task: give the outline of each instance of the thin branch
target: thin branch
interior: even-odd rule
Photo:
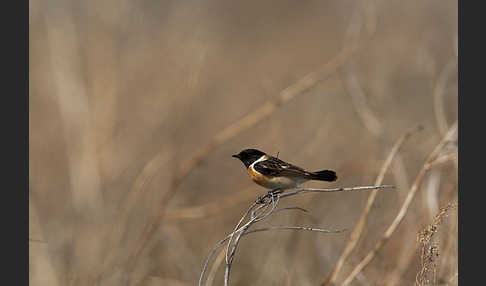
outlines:
[[[307,212],[309,211],[305,209],[300,207],[287,207],[285,208],[280,208],[274,211],[276,213],[281,211],[290,210],[298,210],[304,212],[308,213]]]
[[[227,260],[224,279],[224,285],[227,286],[229,285],[229,279],[230,271],[236,250],[241,238],[253,224],[264,219],[273,213],[277,206],[279,200],[278,196],[276,197],[272,194],[270,203],[271,201],[272,208],[267,213],[266,211],[270,205],[269,203],[265,204],[264,203],[265,207],[259,207],[254,211],[252,211],[251,218],[249,222],[244,226],[242,231],[238,235],[233,245],[229,258],[227,255]],[[262,213],[258,213],[259,210]],[[230,245],[228,242],[228,246]]]
[[[457,160],[457,150],[456,152],[438,157],[438,158],[427,164],[426,168],[430,168],[428,169],[438,166],[436,165],[441,165],[447,162],[453,161]]]
[[[273,230],[295,230],[310,231],[326,233],[341,233],[346,231],[346,229],[338,230],[332,230],[317,228],[310,227],[294,226],[271,226],[273,227],[262,228],[249,231],[245,234],[247,234],[266,231]]]
[[[272,227],[260,228],[245,232],[242,236],[245,236],[249,234],[267,231],[278,230],[294,230],[311,231],[325,233],[338,233],[345,232],[347,229],[337,230],[330,230],[319,228],[308,227],[292,226],[270,226]],[[217,244],[210,253],[205,262],[201,273],[199,282],[198,286],[202,286],[202,280],[206,271],[209,262],[214,254],[224,243],[226,241],[230,238],[231,234],[230,234],[222,240],[217,243]],[[208,286],[212,285],[213,278],[211,273],[216,271],[218,267],[213,267],[208,275],[208,278],[206,282]],[[215,265],[219,264],[223,261],[224,255],[221,255],[221,258],[216,258]],[[235,232],[243,231],[240,229]],[[224,254],[224,252],[221,253]]]
[[[457,158],[457,148],[455,152],[448,154],[439,156],[429,164],[426,167],[432,169],[432,173],[429,176],[429,184],[424,190],[424,195],[427,194],[426,201],[428,205],[429,217],[432,213],[432,217],[438,210],[438,196],[437,192],[438,182],[434,182],[434,176],[437,176],[441,171],[434,168],[449,162],[454,163]],[[396,267],[383,279],[383,285],[389,286],[398,285],[401,278],[407,270],[415,257],[415,253],[418,245],[414,242],[407,241],[401,250],[402,256],[398,262]],[[444,191],[444,198],[448,201],[453,199],[448,196],[451,192],[449,191]],[[449,190],[455,190],[454,185]],[[408,220],[412,219],[409,215]],[[454,168],[457,165],[453,164]],[[431,208],[432,204],[434,207]],[[404,219],[404,223],[405,221],[407,218]]]
[[[217,270],[218,270],[220,265],[223,261],[225,257],[225,252],[223,252],[221,251],[217,257],[216,257],[210,272],[209,271],[207,279],[205,285],[210,286],[213,284],[214,278],[216,275]]]
[[[399,285],[400,281],[403,277],[404,273],[406,273],[410,266],[416,256],[416,251],[418,251],[418,245],[415,241],[410,239],[406,239],[406,244],[407,245],[403,246],[402,252],[404,257],[402,259],[398,264],[382,281],[384,286],[390,286]],[[457,191],[457,183],[451,183],[451,181],[455,181],[453,177],[449,177],[449,181],[444,183],[446,184],[445,188],[446,188],[443,192],[443,197],[444,201],[457,201],[457,192],[454,192],[455,189]],[[420,216],[421,219],[417,220],[415,225],[424,224],[419,222],[424,220]],[[442,253],[449,253],[446,248]],[[413,231],[414,232],[418,231],[415,228]],[[441,261],[445,261],[443,257]],[[456,252],[452,251],[453,253],[457,254]],[[450,240],[447,241],[449,244]],[[451,195],[454,193],[455,195]]]
[[[303,193],[316,193],[335,192],[339,192],[360,191],[366,190],[383,189],[392,189],[395,187],[392,185],[382,185],[380,186],[361,186],[357,187],[335,188],[318,189],[314,188],[302,188],[296,189],[293,191],[285,193],[280,195],[280,199],[292,196]]]
[[[230,235],[227,236],[227,237],[219,241],[214,248],[213,248],[208,256],[205,261],[203,265],[199,280],[198,285],[201,286],[203,285],[202,281],[208,265],[212,257],[217,250],[218,249],[223,245],[225,241],[229,239]],[[220,259],[216,260],[219,261],[219,260]],[[222,263],[222,258],[221,261]]]
[[[374,202],[377,195],[377,190],[373,190],[369,195],[366,205],[364,209],[358,222],[350,235],[350,238],[344,249],[344,250],[333,268],[322,284],[323,285],[328,285],[334,283],[345,261],[355,247],[361,235]],[[380,172],[375,181],[375,185],[380,185],[395,156],[398,152],[405,141],[414,133],[423,129],[419,126],[407,132],[399,138],[392,148],[380,171]]]
[[[353,281],[357,274],[361,272],[370,262],[374,258],[376,254],[388,240],[395,231],[406,214],[411,203],[427,171],[433,166],[432,162],[436,159],[438,155],[447,142],[451,140],[457,135],[457,122],[451,126],[451,127],[447,133],[441,141],[435,148],[429,156],[416,178],[400,210],[395,218],[376,245],[373,250],[369,252],[361,262],[356,266],[348,277],[344,281],[342,285],[347,286]]]
[[[218,248],[219,249],[225,242],[225,241],[233,237],[235,233],[242,231],[243,227],[247,226],[246,225],[246,224],[238,229],[237,229],[228,235],[223,239],[219,241],[210,253],[204,263],[203,266],[200,277],[198,285],[202,285],[202,280],[206,271],[209,262],[212,257]],[[240,220],[238,224],[242,224],[241,223],[244,219],[251,211],[253,207],[255,207],[256,203],[253,203],[244,215]],[[261,205],[258,207],[262,207],[265,205]]]
[[[276,207],[274,199],[274,195],[271,198],[272,208],[269,212],[265,213],[265,211],[269,208],[270,204],[268,203],[259,205],[255,210],[252,210],[251,209],[256,206],[255,202],[239,222],[237,226],[239,226],[250,210],[251,211],[251,215],[250,219],[245,225],[241,227],[241,230],[237,236],[229,254],[231,244],[231,240],[234,234],[234,231],[231,235],[227,246],[226,255],[226,266],[224,280],[224,285],[227,286],[229,282],[230,271],[235,253],[238,245],[241,238],[245,233],[252,225],[255,222],[262,216],[263,218],[268,216]]]
[[[240,226],[243,221],[248,215],[256,205],[257,203],[255,202],[250,206],[246,212],[239,221],[235,227],[233,231],[230,235],[227,247],[226,254],[226,263],[228,263],[229,259],[229,258],[228,254],[233,236]]]
[[[276,195],[272,194],[265,196],[271,199],[263,202],[259,199],[251,204],[240,220],[239,220],[232,233],[228,234],[223,240],[219,241],[210,253],[208,257],[204,262],[199,281],[199,285],[201,285],[210,260],[218,249],[227,241],[226,252],[226,265],[224,281],[228,286],[231,267],[240,239],[247,234],[256,232],[272,230],[300,230],[320,232],[333,233],[341,232],[344,230],[326,230],[318,228],[298,226],[285,226],[269,227],[252,230],[249,230],[253,225],[265,219],[278,211],[294,209],[303,210],[302,208],[294,207],[279,209],[277,207],[281,199],[286,198],[300,194],[310,193],[338,192],[394,188],[391,186],[383,185],[385,186],[365,186],[342,188],[330,188],[326,189],[304,188],[295,189],[289,192]],[[218,265],[212,267],[212,273],[220,266]],[[216,263],[221,263],[223,259],[217,259]],[[234,236],[235,238],[234,243],[231,243]],[[247,218],[247,222],[243,223]],[[212,282],[213,277],[210,278]]]
[[[226,264],[226,266],[224,278],[224,286],[228,286],[229,285],[229,281],[230,271],[235,253],[241,237],[251,226],[251,224],[247,224],[241,233],[238,235],[231,251],[230,257]]]

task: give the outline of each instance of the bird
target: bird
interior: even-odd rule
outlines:
[[[311,172],[267,154],[257,149],[246,149],[236,154],[232,155],[232,157],[237,158],[244,164],[252,180],[263,187],[279,193],[285,190],[295,188],[307,181],[312,180],[327,181],[331,182],[337,180],[336,172],[331,170],[326,170]]]

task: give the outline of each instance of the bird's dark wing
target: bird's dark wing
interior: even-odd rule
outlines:
[[[272,176],[276,177],[280,176],[295,177],[309,177],[311,174],[303,169],[294,165],[285,162],[277,158],[269,156],[268,160],[261,161],[255,164],[253,167],[255,170],[266,176]]]

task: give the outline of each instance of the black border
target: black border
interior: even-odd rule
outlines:
[[[482,233],[484,229],[484,201],[478,196],[483,196],[485,190],[481,181],[484,171],[484,167],[473,162],[483,163],[480,154],[484,152],[485,141],[483,142],[485,106],[481,99],[485,97],[484,92],[484,52],[486,48],[484,40],[484,13],[479,1],[468,1],[458,0],[458,31],[459,35],[458,48],[458,79],[459,83],[458,98],[458,109],[459,124],[458,135],[459,163],[458,174],[459,178],[458,195],[458,214],[459,218],[458,227],[459,236],[458,241],[458,251],[459,285],[479,285],[484,284],[483,272],[483,258],[478,250],[484,246],[484,237]],[[469,233],[465,230],[469,225]],[[477,99],[476,105],[472,99]]]
[[[29,134],[29,12],[29,0],[3,2],[2,9],[1,25],[2,29],[1,38],[3,76],[1,81],[3,86],[2,90],[3,111],[0,116],[3,127],[1,140],[3,154],[1,164],[3,168],[2,179],[8,184],[2,183],[2,206],[0,215],[2,219],[2,259],[4,263],[1,282],[2,285],[29,285],[29,279],[29,243],[28,239],[29,231],[29,211],[28,207],[29,179],[29,150],[28,146]]]

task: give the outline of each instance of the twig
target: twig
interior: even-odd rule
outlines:
[[[358,222],[350,235],[350,238],[344,249],[344,250],[333,268],[322,284],[323,285],[327,285],[331,284],[335,282],[340,271],[345,261],[355,247],[361,235],[365,225],[375,199],[377,194],[377,190],[373,190],[369,195],[366,205],[364,209]],[[375,185],[380,185],[395,156],[398,152],[405,141],[407,139],[414,133],[422,129],[420,125],[419,127],[414,129],[407,132],[399,138],[392,148],[380,171],[380,172],[375,181]]]
[[[429,177],[429,183],[424,191],[424,195],[426,195],[426,200],[430,218],[438,211],[438,186],[439,182],[435,181],[438,174],[440,179],[441,170],[434,169],[437,166],[449,162],[453,163],[457,158],[457,149],[455,152],[440,156],[427,166],[427,168],[433,169],[431,173]],[[397,266],[382,279],[384,286],[391,286],[398,285],[401,278],[407,270],[415,257],[414,253],[416,252],[417,246],[413,241],[407,240],[401,249],[401,255],[398,259]],[[414,220],[413,216],[418,216],[415,220],[423,219],[420,214],[410,213],[408,219]],[[447,190],[444,194],[445,201],[449,201],[453,199],[448,197],[449,192]],[[406,217],[402,223],[402,234],[408,232],[404,227],[403,223],[407,221]],[[398,156],[395,161],[397,163]],[[454,164],[454,168],[458,165]],[[450,190],[454,190],[453,186]]]
[[[243,230],[237,237],[233,246],[229,259],[226,264],[226,266],[224,278],[224,286],[228,286],[229,284],[229,279],[230,271],[235,253],[240,240],[240,239],[245,232],[250,228],[251,224],[249,224],[245,226]]]
[[[326,189],[304,188],[295,189],[289,192],[276,195],[266,195],[271,199],[264,202],[257,201],[251,204],[240,220],[239,220],[232,233],[217,243],[217,244],[210,253],[203,265],[199,281],[199,285],[201,286],[209,262],[216,251],[227,241],[226,254],[225,285],[228,285],[231,267],[240,239],[247,234],[256,232],[272,230],[300,230],[333,233],[342,232],[342,230],[327,230],[318,228],[298,226],[283,226],[269,227],[252,230],[249,230],[253,225],[265,219],[278,211],[294,209],[303,210],[302,208],[294,207],[280,209],[276,209],[281,199],[286,198],[300,194],[309,193],[338,192],[394,188],[391,186],[383,185],[385,186],[365,186],[342,188],[330,188]],[[216,271],[217,266],[212,268],[212,272]],[[250,215],[246,223],[242,222]],[[233,237],[235,237],[234,243],[232,244]],[[222,258],[218,261],[222,262]]]
[[[270,211],[266,212],[270,205],[269,203],[263,205],[257,208],[251,212],[251,217],[249,222],[245,226],[244,224],[242,231],[238,235],[234,243],[229,256],[228,257],[228,252],[231,240],[231,236],[229,241],[228,246],[226,254],[227,256],[225,274],[224,281],[224,285],[227,286],[229,285],[229,279],[230,271],[236,250],[238,245],[241,238],[253,224],[264,219],[273,213],[278,204],[279,198],[272,195],[271,198],[271,203],[272,207]]]
[[[416,255],[418,245],[413,240],[406,238],[406,244],[402,248],[403,257],[396,267],[383,279],[383,286],[391,286],[398,285],[403,276],[407,271]],[[453,192],[457,189],[457,184],[452,184],[447,186],[443,196],[445,201],[457,201],[457,192]],[[419,216],[416,225],[422,220]],[[449,177],[449,181],[455,181],[454,178]],[[446,247],[443,253],[448,253]],[[456,195],[451,196],[451,193],[455,193]],[[414,232],[418,231],[415,228],[413,231]],[[453,254],[458,252],[452,251]],[[433,160],[435,161],[439,159]],[[433,168],[433,166],[430,167]],[[450,182],[447,183],[450,184]]]
[[[427,164],[426,168],[432,168],[438,165],[440,165],[450,161],[456,160],[457,158],[457,150],[456,152],[438,157],[438,158]]]
[[[347,229],[337,230],[332,230],[317,228],[310,227],[294,226],[271,226],[273,227],[262,228],[253,230],[246,233],[247,234],[265,231],[274,230],[295,230],[312,231],[326,233],[339,233],[347,231],[345,230]]]
[[[235,227],[233,231],[230,235],[227,247],[226,254],[226,263],[228,263],[229,259],[228,253],[231,245],[231,241],[233,237],[233,236],[240,226],[243,221],[253,209],[257,204],[256,202],[250,206],[246,212],[239,221]]]
[[[309,188],[305,188],[297,189],[293,191],[279,195],[281,199],[287,197],[296,195],[302,193],[314,193],[333,192],[337,192],[358,191],[366,190],[383,189],[392,189],[395,187],[392,185],[383,185],[379,186],[365,186],[355,187],[337,188],[319,189]]]
[[[433,166],[433,162],[444,146],[447,142],[457,135],[457,122],[451,126],[451,127],[447,133],[441,141],[435,148],[429,156],[416,178],[399,212],[391,224],[387,229],[372,251],[370,251],[360,263],[356,266],[348,277],[344,281],[342,285],[346,286],[353,281],[357,274],[361,272],[369,263],[374,258],[376,254],[388,240],[395,231],[407,212],[410,205],[427,171]]]
[[[225,242],[227,240],[233,237],[235,233],[240,232],[246,225],[246,224],[238,229],[237,229],[224,238],[225,239],[220,240],[210,253],[203,265],[198,285],[202,285],[202,280],[206,271],[209,262],[212,257],[218,248],[220,248]],[[250,213],[252,209],[257,204],[253,203],[244,215],[240,220],[238,224],[242,224],[241,223],[246,216]],[[262,207],[265,205],[261,205],[258,207]]]
[[[221,264],[225,257],[225,252],[223,252],[221,251],[217,257],[216,256],[215,261],[212,266],[211,270],[208,274],[207,280],[205,285],[210,286],[213,284],[214,278],[218,269],[219,269],[220,264]]]
[[[274,211],[274,213],[281,212],[279,211],[292,210],[299,210],[303,212],[308,212],[308,210],[298,207],[288,207],[284,208],[280,208]]]
[[[330,230],[319,228],[308,227],[290,226],[270,226],[272,227],[261,228],[248,231],[241,236],[245,236],[249,234],[267,231],[276,230],[295,230],[312,231],[324,233],[340,233],[346,231],[346,229],[340,230]],[[203,285],[202,280],[206,271],[209,262],[214,254],[224,243],[226,241],[230,238],[231,234],[230,234],[222,240],[218,242],[216,246],[212,250],[204,263],[202,271],[200,276],[199,285]],[[215,272],[218,267],[214,267],[208,275],[208,279],[206,283],[208,286],[212,285],[212,278],[210,281],[211,273]],[[216,258],[215,266],[218,265],[217,261],[222,262],[224,255],[221,255],[221,258]],[[240,228],[237,232],[242,231]],[[224,254],[224,252],[221,253]]]

